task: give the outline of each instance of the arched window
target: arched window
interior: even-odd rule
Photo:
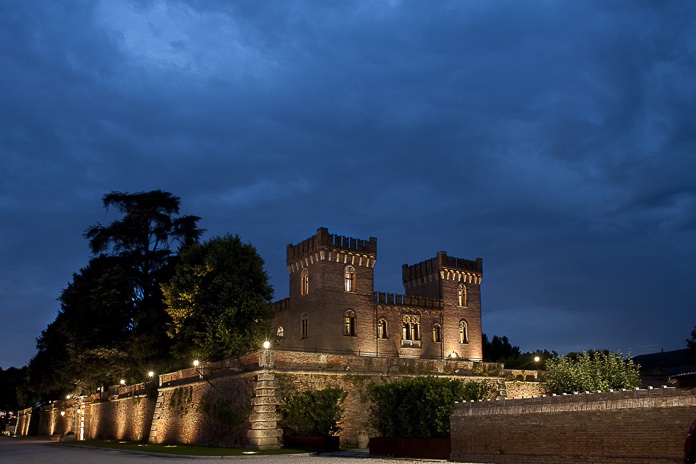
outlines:
[[[467,305],[467,294],[465,285],[461,282],[458,287],[458,306],[466,307]]]
[[[419,320],[419,316],[413,315],[403,315],[402,340],[412,341],[416,341],[420,340]]]
[[[433,342],[442,342],[441,327],[439,323],[435,323],[433,326],[433,330],[432,334],[433,338]]]
[[[388,327],[386,319],[382,318],[380,318],[377,322],[377,338],[380,339],[384,339],[388,338],[388,333],[387,329]]]
[[[346,266],[344,271],[345,289],[346,292],[355,292],[355,268],[350,265]]]
[[[308,338],[309,334],[308,323],[308,317],[307,313],[303,313],[301,319],[301,338],[303,339]]]
[[[349,336],[356,336],[356,319],[355,312],[351,310],[347,310],[344,314],[344,335]]]
[[[284,330],[282,326],[278,326],[277,331],[277,338],[283,338],[284,336]]]
[[[468,344],[468,325],[466,321],[462,319],[459,323],[459,343],[462,344]]]
[[[301,272],[301,295],[305,295],[309,293],[309,273],[307,268],[304,268]]]

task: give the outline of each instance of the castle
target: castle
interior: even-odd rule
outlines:
[[[440,251],[435,257],[413,265],[403,264],[402,272],[405,294],[382,293],[374,291],[374,269],[377,253],[377,238],[366,240],[330,234],[327,228],[319,228],[315,235],[298,244],[287,246],[287,264],[290,282],[289,297],[275,303],[277,317],[274,322],[279,349],[392,357],[482,360],[480,285],[482,278],[482,259],[474,261],[451,257]]]

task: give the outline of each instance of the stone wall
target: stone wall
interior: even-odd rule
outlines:
[[[268,350],[214,363],[202,363],[197,367],[160,375],[151,385],[113,386],[106,392],[43,406],[39,412],[40,436],[84,431],[83,438],[140,441],[162,444],[193,444],[219,446],[263,448],[278,447],[282,442],[282,424],[280,408],[284,395],[296,390],[317,389],[339,387],[347,391],[341,437],[342,443],[355,443],[360,430],[371,432],[366,422],[369,415],[367,385],[420,375],[436,375],[466,382],[470,380],[493,382],[501,393],[507,391],[507,395],[531,395],[539,393],[539,382],[503,381],[501,365],[448,359],[442,360],[395,358]],[[28,409],[20,414],[18,435],[27,435],[32,411]]]
[[[106,439],[136,441],[146,441],[149,435],[154,411],[155,402],[148,398],[144,390],[140,389],[133,395],[125,394],[114,396],[108,399],[104,399],[99,395],[88,397],[85,403],[85,410],[87,414],[85,420],[85,439]]]
[[[452,461],[496,463],[610,463],[615,464],[682,463],[683,444],[689,427],[696,416],[696,391],[682,390],[664,387],[659,389],[648,389],[614,392],[580,394],[457,404],[451,417]]]

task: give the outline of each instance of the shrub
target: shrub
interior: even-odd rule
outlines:
[[[385,384],[374,384],[369,387],[368,393],[372,402],[369,423],[384,437],[416,437],[425,438],[450,436],[450,416],[453,411],[455,401],[464,401],[481,399],[490,395],[494,390],[494,386],[489,382],[477,382],[471,381],[463,385],[461,381],[429,376],[409,378]]]
[[[580,354],[571,354],[555,359],[549,359],[546,363],[546,383],[550,392],[557,394],[590,391],[606,391],[612,389],[616,390],[624,388],[629,389],[640,385],[639,365],[634,364],[630,356],[624,361],[621,352],[613,353],[609,351],[593,351]]]
[[[308,435],[329,436],[338,434],[341,430],[338,425],[344,410],[344,401],[348,393],[340,388],[326,388],[321,390],[311,391],[296,391],[286,397],[282,408],[288,427],[299,435]]]

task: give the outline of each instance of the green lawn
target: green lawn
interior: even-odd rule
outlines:
[[[86,446],[106,448],[121,450],[156,453],[182,455],[209,456],[226,456],[249,455],[253,454],[260,455],[291,454],[307,453],[307,451],[292,449],[280,449],[274,450],[252,451],[241,448],[225,448],[187,445],[165,445],[109,440],[86,440],[80,441],[58,442],[62,446]]]

